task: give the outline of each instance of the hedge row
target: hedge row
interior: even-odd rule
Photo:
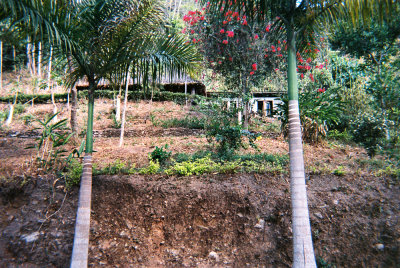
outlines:
[[[179,104],[184,104],[186,100],[191,101],[198,102],[206,98],[204,96],[196,95],[186,95],[183,93],[174,93],[172,92],[162,91],[160,92],[153,92],[153,101],[171,101],[175,102]],[[40,94],[36,95],[26,94],[19,94],[16,102],[24,104],[34,99],[35,103],[51,103],[51,94]],[[95,91],[95,98],[105,98],[114,99],[116,94],[115,91],[107,90]],[[150,95],[146,95],[142,92],[133,91],[135,92],[129,92],[128,97],[129,100],[142,100],[146,99],[149,100],[151,96]],[[62,94],[55,94],[54,97],[56,102],[66,102],[68,97],[67,92]],[[5,97],[0,97],[0,102],[13,102],[15,96],[7,96]],[[78,98],[87,98],[88,94],[88,90],[78,91]]]

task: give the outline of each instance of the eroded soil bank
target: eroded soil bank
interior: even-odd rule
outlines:
[[[288,177],[256,174],[236,174],[183,178],[160,176],[97,176],[93,180],[92,213],[89,259],[90,267],[246,267],[290,267],[291,257],[290,195]],[[309,177],[308,187],[314,243],[319,264],[334,264],[338,267],[399,267],[400,261],[399,199],[400,193],[398,181],[391,178],[363,177],[325,175]],[[62,182],[38,177],[26,183],[16,180],[12,183],[2,183],[0,194],[1,235],[0,248],[0,267],[69,267],[72,247],[78,188],[65,194]]]
[[[91,266],[103,265],[111,267],[160,267],[164,266],[189,267],[207,267],[211,266],[224,267],[290,267],[291,261],[290,195],[287,178],[255,174],[245,174],[230,176],[214,175],[200,178],[132,177],[99,177],[94,180],[92,212],[90,259]],[[399,257],[399,187],[391,178],[361,178],[330,176],[313,176],[308,180],[311,217],[316,253],[320,264],[328,263],[343,267],[395,267],[400,264]]]

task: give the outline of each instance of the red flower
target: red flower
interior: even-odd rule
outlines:
[[[280,70],[278,69],[277,67],[275,70],[276,72]]]
[[[283,57],[283,55],[281,54],[276,55],[279,57]]]
[[[184,30],[183,28],[181,32],[184,34],[186,30],[186,28],[184,28]]]
[[[245,26],[248,25],[247,20],[244,20],[242,24],[243,25]]]
[[[264,58],[267,58],[269,56],[266,54],[265,53]]]
[[[232,31],[227,31],[228,37],[234,37],[234,32]]]
[[[270,30],[270,25],[268,25],[265,29],[266,32],[269,32]]]
[[[221,34],[225,33],[225,31],[226,30],[222,29],[220,31]]]
[[[218,61],[218,64],[222,64],[222,61]]]
[[[278,52],[282,50],[281,49],[279,46],[277,49]]]
[[[196,39],[194,37],[193,39],[193,43],[196,43]]]
[[[251,70],[250,75],[254,75],[254,71],[252,71]]]
[[[200,19],[202,21],[206,18],[203,16],[201,16]]]
[[[325,88],[319,88],[318,91],[320,93],[324,93],[325,92]]]
[[[191,34],[194,34],[196,32],[193,30],[191,30]]]
[[[275,46],[273,45],[271,45],[271,49],[275,50]]]
[[[301,76],[301,80],[302,79],[304,78],[304,74],[302,72],[300,76]]]
[[[228,40],[223,40],[223,44],[226,44],[224,45],[228,44]]]
[[[305,61],[308,63],[310,63],[312,61],[311,58],[309,58]]]
[[[253,65],[252,63],[252,68],[253,70],[257,70],[257,64],[255,62]]]
[[[260,37],[258,35],[257,33],[254,37],[256,40]]]
[[[314,77],[312,73],[311,72],[310,77],[311,81],[314,82]]]
[[[228,23],[227,21],[223,21],[223,23],[224,25]]]
[[[239,16],[239,13],[238,12],[234,12],[232,16],[234,17]]]
[[[231,57],[229,57],[229,61],[231,61],[232,63],[233,59],[232,57]]]

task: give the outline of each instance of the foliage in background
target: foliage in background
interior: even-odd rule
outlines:
[[[351,122],[352,127],[353,131],[354,141],[362,144],[367,151],[369,156],[371,157],[375,156],[376,152],[380,148],[382,144],[382,140],[386,137],[389,123],[385,118],[386,117],[378,112],[373,114],[369,113],[362,113],[356,118]]]
[[[207,120],[205,124],[207,138],[210,143],[215,141],[217,144],[217,150],[221,159],[231,159],[237,150],[241,148],[246,148],[250,146],[257,148],[255,142],[259,135],[242,129],[242,128],[237,122],[236,115],[237,117],[237,109],[233,107],[228,108],[224,106],[224,102],[220,99],[218,99],[213,101],[201,103],[199,111],[203,114]]]

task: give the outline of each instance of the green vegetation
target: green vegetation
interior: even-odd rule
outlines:
[[[65,147],[72,137],[72,133],[70,133],[66,127],[67,119],[64,119],[57,122],[53,122],[53,119],[58,115],[56,114],[49,116],[44,120],[35,119],[40,124],[40,128],[35,128],[40,130],[41,134],[36,140],[37,143],[31,145],[26,148],[35,148],[37,152],[36,160],[39,166],[46,171],[53,170],[63,170],[67,162],[65,161],[66,157],[66,151]]]
[[[160,126],[164,128],[170,128],[181,127],[191,129],[205,129],[206,119],[201,117],[200,118],[189,116],[179,119],[180,118],[175,118],[163,120],[159,120],[155,119],[154,114],[152,117],[152,121],[153,125],[158,126]]]
[[[168,151],[167,152],[168,147],[167,143],[164,147],[157,147],[153,150],[149,156],[149,159],[155,162],[157,162],[161,164],[161,165],[165,164],[172,154],[172,152]]]

